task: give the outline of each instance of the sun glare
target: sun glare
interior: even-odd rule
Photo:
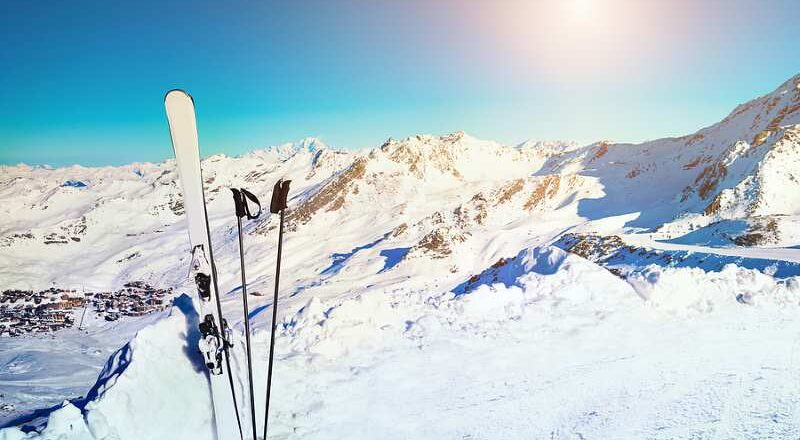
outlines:
[[[566,3],[568,17],[577,20],[587,20],[591,18],[593,14],[596,0],[567,0]]]
[[[511,0],[493,8],[493,25],[491,36],[508,56],[508,60],[534,72],[538,75],[547,75],[559,82],[571,84],[573,79],[590,71],[592,80],[613,80],[621,70],[641,69],[654,64],[644,60],[656,60],[658,54],[667,48],[665,34],[659,31],[665,25],[651,21],[655,11],[666,8],[637,0],[559,0],[547,1]]]

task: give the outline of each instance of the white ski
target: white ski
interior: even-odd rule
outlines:
[[[190,277],[197,287],[195,303],[198,308],[201,337],[198,347],[208,368],[214,412],[216,435],[219,440],[242,439],[241,424],[230,367],[228,330],[220,305],[216,270],[214,264],[204,194],[194,105],[192,97],[182,90],[172,90],[165,96],[165,104],[171,137],[182,187],[192,253]]]

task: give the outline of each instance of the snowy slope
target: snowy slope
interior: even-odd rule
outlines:
[[[553,247],[526,251],[518,286],[485,286],[460,297],[424,296],[424,292],[401,289],[361,295],[340,302],[311,298],[303,308],[285,317],[277,343],[276,398],[272,433],[275,438],[325,439],[346,438],[433,438],[470,436],[480,438],[684,438],[688,437],[787,438],[798,435],[797,344],[793,336],[800,328],[800,321],[795,318],[800,289],[797,278],[788,284],[751,270],[731,267],[714,276],[697,269],[667,269],[656,277],[646,270],[627,282],[589,262]],[[93,439],[98,438],[210,438],[211,430],[206,386],[194,353],[187,351],[196,315],[184,306],[174,308],[172,316],[144,330],[111,359],[87,403],[68,404],[51,415],[48,427],[33,438]],[[266,333],[256,333],[256,372],[265,370]],[[743,292],[753,292],[759,301],[747,307],[730,298]],[[676,297],[673,292],[693,286],[703,287]],[[22,438],[17,430],[5,430],[5,438]],[[258,378],[256,388],[263,389],[263,377]]]
[[[235,221],[229,187],[245,187],[267,202],[273,184],[281,176],[292,180],[284,254],[276,378],[286,388],[277,396],[276,438],[581,438],[667,438],[716,435],[745,438],[766,432],[793,435],[798,425],[791,395],[792,333],[800,327],[796,314],[800,249],[800,75],[768,94],[736,108],[727,118],[692,135],[637,144],[540,142],[507,145],[476,139],[464,133],[391,139],[378,148],[357,152],[330,148],[316,138],[252,152],[239,157],[211,156],[202,161],[225,315],[238,331],[242,326]],[[187,292],[188,243],[174,161],[101,168],[0,167],[0,283],[11,288],[113,288],[134,279]],[[187,386],[148,407],[138,384],[163,381],[156,390],[203,379],[191,362],[192,352],[176,350],[191,331],[191,312],[185,304],[166,319],[142,330],[125,349],[130,357],[111,388],[56,412],[43,438],[58,438],[68,424],[87,435],[64,438],[148,438],[208,433],[207,420],[171,409],[188,398],[199,413],[207,402],[203,386]],[[276,217],[265,217],[245,224],[251,314],[256,332],[256,371],[264,371],[277,233]],[[615,243],[596,258],[572,245],[592,241]],[[160,425],[123,419],[122,413],[133,410],[165,418]],[[186,430],[170,425],[170,420],[189,417],[197,422]],[[663,397],[633,411],[629,408],[659,390]],[[750,396],[749,383],[764,379],[763,395]],[[732,398],[730,380],[741,384],[739,400]],[[152,374],[173,368],[169,378]]]
[[[800,78],[798,74],[773,92],[738,107],[722,121],[688,136],[658,140],[636,145],[601,142],[552,160],[544,172],[562,174],[571,172],[593,177],[603,188],[605,195],[593,203],[586,202],[580,212],[590,218],[605,217],[639,211],[639,217],[627,223],[632,227],[659,230],[671,237],[684,234],[693,226],[705,226],[715,221],[745,218],[750,216],[797,215],[800,207],[798,171],[800,163]]]

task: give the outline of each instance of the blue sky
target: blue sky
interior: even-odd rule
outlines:
[[[163,93],[172,88],[186,88],[196,99],[202,153],[236,153],[316,135],[333,146],[357,148],[380,145],[386,138],[464,130],[475,136],[516,144],[526,139],[555,139],[636,141],[689,133],[724,117],[735,105],[767,92],[800,71],[796,42],[800,40],[800,9],[795,1],[696,1],[584,0],[483,2],[476,0],[409,1],[189,2],[36,2],[11,0],[0,3],[0,163],[111,165],[140,161],[159,161],[172,156],[163,107]]]

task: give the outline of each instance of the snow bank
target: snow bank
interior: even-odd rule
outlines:
[[[645,267],[624,279],[596,264],[554,247],[525,249],[510,267],[525,268],[516,278],[479,286],[464,295],[400,289],[378,289],[348,297],[324,300],[313,297],[282,321],[276,343],[277,350],[274,431],[279,438],[456,438],[475,431],[482,438],[537,438],[578,428],[602,438],[658,437],[664,416],[688,404],[694,409],[665,424],[673,430],[695,422],[707,405],[720,412],[717,393],[727,388],[725,376],[742,343],[753,353],[736,371],[747,384],[757,379],[763,361],[780,369],[770,377],[768,395],[778,395],[791,376],[781,370],[789,360],[782,352],[792,341],[776,337],[799,324],[785,318],[784,308],[800,302],[800,281],[796,278],[780,280],[764,273],[730,265],[718,273],[689,268]],[[183,296],[170,316],[139,332],[130,343],[114,354],[85,401],[69,403],[51,413],[47,428],[27,434],[15,428],[0,431],[0,440],[35,439],[203,439],[212,437],[212,410],[204,368],[196,353],[196,314]],[[706,394],[688,395],[677,390],[631,417],[630,408],[665,385],[664,375],[695,385]],[[267,332],[254,334],[254,371],[265,371]],[[714,425],[752,431],[760,419],[749,418]],[[433,422],[421,414],[449,417],[449,422],[428,433],[418,424]],[[479,423],[478,413],[497,408],[498,426]],[[781,321],[778,327],[740,318],[741,314],[763,313],[763,322]],[[610,422],[602,424],[586,414],[604,414]],[[761,346],[761,335],[772,338],[772,347]],[[255,383],[259,396],[264,384],[260,374]],[[234,368],[239,384],[245,373],[242,368]],[[675,315],[703,318],[675,321]],[[689,338],[689,334],[701,336],[701,343]],[[522,392],[532,385],[537,392]],[[668,313],[643,313],[651,309]],[[528,426],[522,420],[535,420]]]
[[[368,294],[358,295],[345,301],[324,303],[317,298],[313,298],[293,315],[284,321],[284,331],[278,344],[287,346],[289,351],[286,355],[308,354],[314,356],[319,355],[329,359],[334,359],[354,351],[362,351],[379,350],[392,339],[401,338],[404,330],[422,310],[419,303],[398,302],[392,295],[376,292]]]
[[[83,400],[72,403],[68,402],[50,414],[47,427],[39,433],[33,432],[26,435],[16,427],[0,431],[0,440],[8,440],[20,438],[71,440],[113,439],[117,440],[152,439],[165,438],[165,432],[172,439],[200,440],[212,437],[212,408],[208,391],[208,384],[201,361],[196,353],[196,315],[187,297],[181,297],[168,317],[140,331],[131,341],[112,356],[95,384]]]
[[[738,307],[748,305],[784,307],[800,305],[800,277],[776,278],[768,266],[764,271],[728,264],[719,271],[705,270],[695,267],[671,267],[654,264],[632,269],[622,278],[596,264],[553,247],[525,250],[501,267],[487,270],[472,285],[473,290],[463,289],[456,290],[458,310],[465,322],[478,323],[483,322],[521,319],[526,312],[544,313],[545,307],[554,310],[570,305],[586,304],[598,312],[608,312],[638,295],[648,307],[682,317],[711,312],[716,308],[724,306]]]
[[[606,270],[595,264],[555,247],[543,247],[523,251],[500,270],[498,279],[503,281],[492,284],[481,284],[469,294],[457,295],[457,309],[461,318],[471,323],[520,319],[527,312],[554,314],[566,305],[585,304],[595,311],[611,310],[621,302],[631,302],[633,296],[629,286]],[[517,272],[515,278],[509,279],[508,274]]]
[[[520,281],[522,276],[532,272],[544,275],[556,273],[568,254],[557,247],[546,246],[522,249],[516,256],[507,259],[502,258],[481,273],[458,285],[451,291],[458,296],[469,293],[481,286],[489,286],[499,283],[507,287],[512,286],[522,287]]]
[[[640,270],[630,282],[585,259],[551,248],[523,250],[519,263],[530,270],[515,278],[482,285],[465,294],[425,298],[425,292],[412,293],[377,291],[332,303],[312,299],[287,321],[278,345],[291,341],[296,350],[280,360],[282,390],[274,427],[288,437],[303,439],[374,438],[492,438],[515,439],[540,438],[797,438],[796,374],[795,335],[800,323],[793,308],[765,307],[797,294],[797,280],[779,280],[757,271],[728,267],[720,273],[653,267]],[[716,307],[694,319],[678,319],[671,313],[647,313],[652,310],[690,312],[695,301],[684,301],[682,289],[693,299],[710,297],[731,307]],[[752,305],[737,303],[736,292],[758,292]],[[312,366],[307,357],[324,357],[328,362]],[[642,296],[638,289],[651,289],[649,296]]]
[[[652,265],[628,275],[627,280],[640,296],[655,308],[684,316],[713,311],[716,307],[741,304],[750,305],[797,305],[800,301],[800,277],[778,279],[754,269],[747,269],[729,263],[719,272],[707,271],[697,268],[672,268]]]
[[[681,317],[710,312],[719,307],[774,306],[782,307],[800,304],[800,277],[776,278],[767,273],[730,264],[719,271],[706,271],[700,268],[649,266],[632,270],[623,278],[596,264],[556,247],[549,246],[526,249],[500,266],[487,269],[468,288],[456,289],[451,293],[439,296],[426,292],[391,292],[377,291],[334,302],[313,298],[283,322],[283,332],[279,337],[279,346],[285,347],[284,356],[307,354],[334,359],[354,351],[377,350],[402,338],[417,340],[437,333],[443,328],[467,330],[485,334],[507,323],[524,319],[541,321],[543,326],[567,327],[577,321],[590,321],[633,308],[642,312],[654,310]]]

